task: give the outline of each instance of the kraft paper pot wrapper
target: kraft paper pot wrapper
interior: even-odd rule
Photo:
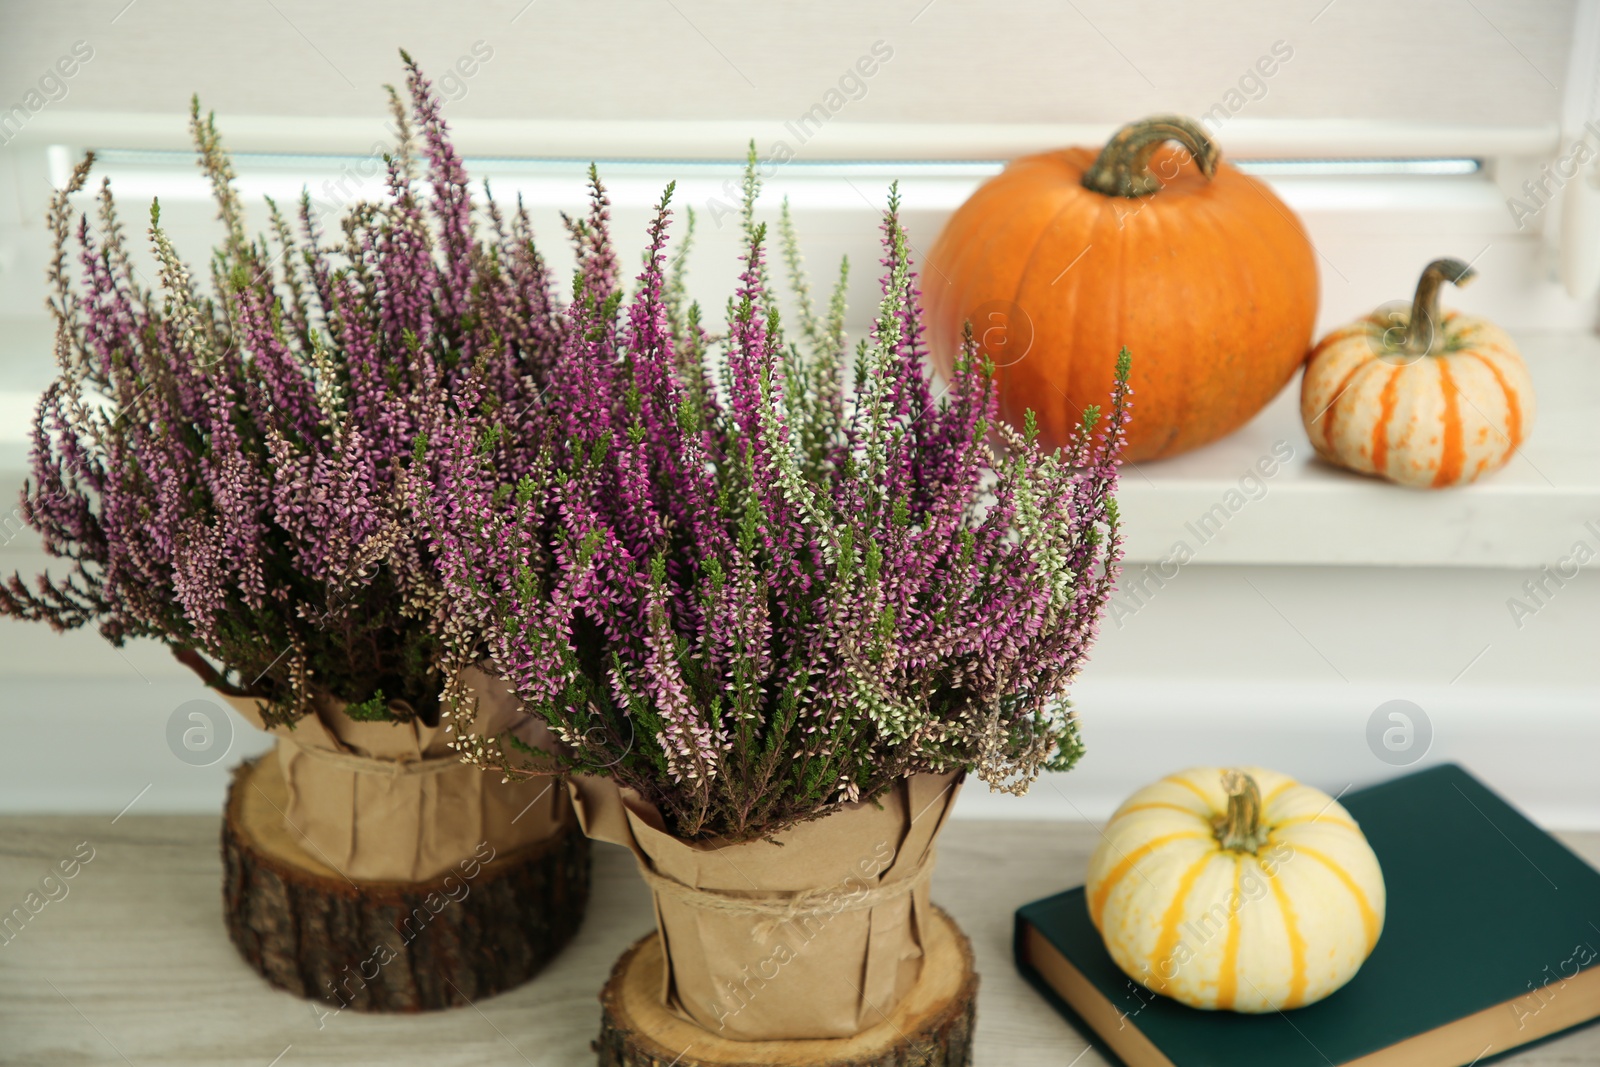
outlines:
[[[461,763],[443,726],[429,726],[413,717],[404,722],[358,722],[345,715],[346,703],[323,695],[314,700],[312,713],[289,725],[266,727],[257,698],[223,695],[245,719],[279,739],[276,751],[289,796],[284,820],[308,853],[353,880],[423,882],[445,874],[487,842],[499,856],[546,839],[560,831],[568,816],[569,799],[550,777],[502,783],[500,774]],[[506,683],[476,667],[462,673],[478,702],[473,725],[509,729],[523,718]],[[408,716],[411,709],[397,702],[390,705]],[[518,732],[540,739],[524,725]]]
[[[962,776],[956,772],[904,779],[877,802],[853,804],[764,840],[732,844],[682,841],[666,832],[658,811],[635,792],[606,779],[577,776],[570,783],[580,822],[589,837],[629,847],[651,889],[667,962],[660,998],[668,1010],[725,1038],[750,1041],[848,1037],[877,1024],[909,991],[920,976],[931,915],[928,888],[936,838],[954,804]]]

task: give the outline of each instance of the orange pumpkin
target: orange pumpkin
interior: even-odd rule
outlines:
[[[1528,434],[1534,414],[1533,390],[1525,365],[1508,335],[1489,321],[1452,312],[1440,315],[1439,292],[1444,280],[1465,286],[1476,274],[1460,260],[1439,259],[1423,270],[1410,310],[1381,310],[1327,335],[1312,352],[1302,384],[1301,415],[1307,434],[1318,453],[1333,464],[1409,486],[1435,488],[1466,484],[1504,465]]]
[[[1197,122],[1164,115],[1124,126],[1101,151],[1072,148],[1024,157],[979,188],[948,222],[921,272],[930,343],[935,362],[948,376],[967,322],[996,368],[1002,417],[1018,425],[1032,408],[1045,446],[1063,445],[1089,404],[1105,406],[1120,348],[1132,350],[1133,415],[1126,458],[1135,461],[1177,454],[1217,439],[1248,421],[1286,385],[1305,357],[1315,323],[1319,290],[1315,255],[1297,218],[1267,187],[1220,160],[1220,152]]]

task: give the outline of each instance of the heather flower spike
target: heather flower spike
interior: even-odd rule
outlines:
[[[799,335],[786,336],[769,282],[767,225],[757,220],[758,176],[752,162],[745,173],[743,268],[721,338],[710,337],[697,304],[684,307],[682,247],[668,260],[671,188],[654,215],[642,270],[624,296],[607,234],[608,200],[594,175],[589,218],[568,223],[581,252],[573,302],[561,316],[560,349],[535,419],[545,470],[516,472],[484,447],[472,417],[455,418],[430,443],[435,492],[424,502],[448,598],[462,616],[448,639],[462,659],[487,651],[532,713],[549,723],[564,751],[552,758],[509,738],[463,737],[467,757],[506,771],[559,769],[613,777],[654,804],[678,837],[738,840],[767,835],[847,801],[875,798],[906,774],[968,768],[996,788],[1019,793],[1045,768],[1069,768],[1082,750],[1066,694],[1091,644],[1123,550],[1113,495],[1129,406],[1125,353],[1102,415],[1090,412],[1070,449],[1045,455],[1031,432],[998,424],[991,368],[969,336],[945,391],[934,395],[897,191],[884,214],[881,304],[852,361],[844,327],[845,264],[824,316],[814,307],[788,206],[778,218],[782,262],[799,303]]]

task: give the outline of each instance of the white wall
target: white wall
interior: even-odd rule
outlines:
[[[60,110],[172,111],[186,109],[191,92],[224,115],[382,115],[381,84],[399,78],[396,47],[405,47],[438,76],[481,41],[493,54],[463,85],[457,117],[676,120],[793,118],[814,105],[879,40],[894,53],[863,97],[847,106],[851,121],[937,123],[1115,123],[1155,111],[1206,112],[1281,40],[1294,54],[1247,108],[1252,118],[1389,119],[1482,125],[1530,125],[1554,118],[1570,45],[1572,0],[1482,0],[1395,4],[1375,0],[1245,0],[1195,7],[1154,0],[988,0],[908,0],[749,4],[735,0],[629,0],[601,5],[575,0],[509,0],[441,5],[410,0],[329,4],[311,0],[219,6],[199,0],[67,1],[46,5],[7,5],[5,99],[14,96],[80,39],[94,47],[94,58],[73,81]]]
[[[1078,770],[1040,783],[1026,799],[989,794],[980,783],[969,783],[958,812],[965,816],[1104,818],[1133,788],[1187,765],[1257,763],[1297,775],[1332,792],[1441,760],[1459,760],[1548,826],[1600,828],[1600,694],[1594,657],[1600,645],[1600,575],[1586,570],[1519,628],[1505,604],[1534,573],[1477,567],[1420,569],[1208,566],[1196,562],[1128,616],[1111,617],[1075,693],[1089,750]],[[201,684],[150,642],[115,652],[91,634],[55,635],[41,628],[0,620],[0,811],[119,811],[138,796],[137,811],[218,811],[229,765],[265,750],[264,737],[233,717],[231,746],[218,741],[209,767],[186,764],[169,748],[169,723],[189,701],[207,699]],[[1391,700],[1411,701],[1426,715],[1432,737],[1386,762],[1368,741],[1369,720]]]

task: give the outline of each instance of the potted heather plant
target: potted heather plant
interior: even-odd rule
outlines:
[[[515,449],[566,327],[543,301],[548,283],[524,213],[507,220],[490,200],[484,229],[432,88],[406,56],[410,110],[389,90],[399,139],[388,162],[387,198],[355,207],[330,238],[304,195],[296,227],[269,201],[272,238],[252,239],[213,120],[194,109],[191,128],[225,231],[211,264],[209,296],[174,252],[153,204],[149,232],[160,272],[154,289],[134,265],[108,181],[99,192],[97,223],[73,214],[93,161],[87,158],[52,202],[55,257],[50,272],[60,374],[38,406],[23,513],[68,571],[0,588],[0,611],[65,629],[95,624],[109,642],[155,638],[251,722],[277,736],[276,753],[239,771],[230,794],[223,840],[228,931],[249,962],[269,980],[296,993],[366,1010],[418,1010],[462,1003],[525,981],[572,936],[588,895],[588,850],[563,791],[537,779],[505,784],[459,762],[442,721],[444,594],[435,558],[396,490],[412,441],[461,404],[505,434],[493,460],[512,478],[535,456]],[[456,689],[472,693],[482,729],[496,730],[514,706],[504,688],[469,664]]]
[[[651,225],[644,265],[630,296],[621,291],[604,193],[596,182],[572,302],[535,434],[544,460],[509,479],[493,452],[494,436],[460,420],[428,441],[437,490],[425,507],[452,605],[463,613],[462,663],[484,642],[528,714],[549,725],[561,747],[536,751],[514,737],[467,730],[460,742],[468,758],[508,773],[569,773],[587,833],[631,848],[654,895],[659,932],[624,957],[606,990],[602,1064],[747,1062],[723,1041],[835,1041],[813,1062],[884,1063],[882,1043],[921,1048],[919,1063],[965,1063],[974,984],[959,932],[927,900],[935,839],[964,774],[1019,793],[1043,770],[1072,767],[1081,745],[1065,696],[1089,649],[1122,552],[1113,492],[1128,405],[1125,352],[1104,413],[1088,411],[1069,448],[1042,452],[1032,430],[997,423],[992,370],[969,337],[946,388],[936,395],[926,364],[917,288],[893,191],[884,220],[882,298],[870,335],[850,350],[844,328],[844,269],[826,314],[814,310],[786,209],[782,229],[800,329],[785,333],[767,266],[766,226],[756,224],[754,164],[745,171],[745,265],[722,338],[710,338],[697,305],[684,306],[683,248],[667,261],[670,186]],[[766,1062],[791,1062],[777,1045],[761,1045]]]

